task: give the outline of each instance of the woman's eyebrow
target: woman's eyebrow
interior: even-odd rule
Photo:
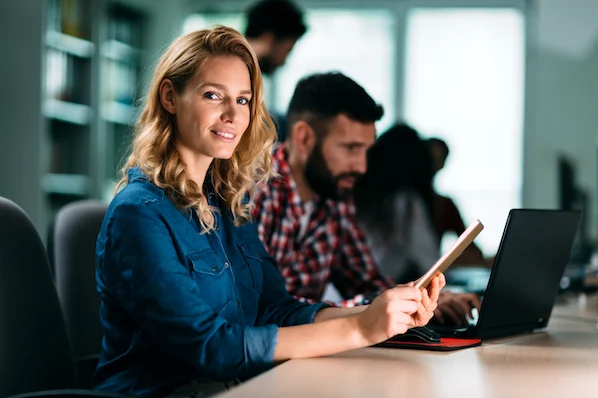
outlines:
[[[229,91],[228,87],[225,85],[219,83],[211,82],[202,82],[198,85],[198,89],[207,86],[211,86],[224,91]],[[250,89],[246,89],[241,91],[240,94],[251,95],[252,95],[252,91]]]

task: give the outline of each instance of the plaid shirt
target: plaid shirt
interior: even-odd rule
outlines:
[[[256,196],[256,204],[253,215],[258,228],[259,235],[269,252],[277,261],[288,291],[295,296],[311,301],[321,301],[327,282],[332,282],[345,300],[338,305],[350,307],[367,302],[368,297],[395,285],[390,280],[382,275],[376,266],[362,230],[357,224],[352,201],[337,201],[330,199],[315,198],[312,202],[313,206],[305,228],[301,228],[301,221],[306,211],[287,162],[284,145],[280,144],[275,150],[273,157],[273,168],[279,175],[260,187]]]

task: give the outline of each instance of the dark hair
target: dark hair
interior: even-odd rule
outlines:
[[[291,99],[287,115],[289,127],[299,120],[305,120],[316,132],[320,140],[327,130],[325,124],[333,118],[343,113],[350,119],[363,123],[368,123],[380,120],[384,112],[382,106],[376,103],[368,93],[358,84],[353,80],[339,72],[331,72],[327,73],[318,73],[302,78],[298,83]]]
[[[395,199],[397,194],[403,192],[412,192],[417,194],[422,198],[431,221],[434,222],[434,209],[435,193],[433,187],[433,166],[432,157],[426,142],[421,139],[416,130],[406,124],[401,123],[395,125],[381,135],[368,151],[367,158],[367,171],[363,178],[359,180],[355,187],[354,196],[358,219],[372,230],[381,236],[388,236],[395,231]]]
[[[246,14],[247,18],[247,22],[245,34],[246,38],[256,38],[265,33],[271,32],[277,40],[292,38],[298,39],[306,33],[307,27],[303,20],[303,14],[301,10],[289,0],[264,0],[256,3],[249,8]]]
[[[439,145],[443,152],[444,158],[445,161],[448,157],[449,153],[450,153],[449,148],[445,141],[437,137],[432,137],[427,140],[427,142],[430,146],[435,145]]]

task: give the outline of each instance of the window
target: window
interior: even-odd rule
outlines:
[[[279,113],[286,113],[292,95],[297,82],[303,77],[318,72],[338,71],[350,77],[363,87],[376,102],[384,105],[385,115],[377,126],[379,132],[389,127],[395,120],[395,47],[394,14],[386,10],[362,10],[358,11],[340,10],[307,10],[306,17],[309,28],[307,33],[297,44],[284,65],[275,76],[272,108]]]
[[[245,24],[244,15],[241,13],[206,13],[202,14],[194,14],[187,17],[184,23],[182,35],[198,30],[212,28],[217,25],[222,25],[231,27],[241,32],[243,32],[245,28]]]
[[[447,142],[450,148],[450,155],[443,171],[438,175],[436,183],[439,191],[452,197],[461,211],[466,224],[479,217],[486,227],[476,241],[488,256],[497,249],[509,209],[520,206],[521,200],[524,55],[524,22],[522,14],[518,10],[501,8],[414,8],[408,13],[407,24],[405,87],[404,99],[405,119],[425,136],[439,136]]]

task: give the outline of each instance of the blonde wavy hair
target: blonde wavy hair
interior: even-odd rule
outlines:
[[[165,79],[171,79],[176,92],[181,92],[189,81],[200,71],[210,57],[225,56],[236,56],[246,64],[250,74],[252,97],[250,104],[250,123],[230,159],[214,159],[206,176],[206,182],[209,178],[216,193],[230,208],[236,226],[251,220],[252,199],[257,184],[264,182],[271,176],[271,151],[276,139],[276,133],[273,123],[263,102],[263,84],[257,57],[244,36],[232,28],[220,26],[213,29],[196,31],[180,37],[170,45],[158,62],[139,118],[137,122],[130,156],[121,170],[122,178],[116,186],[116,191],[128,183],[127,171],[137,165],[155,185],[164,190],[168,197],[180,208],[193,208],[197,210],[200,221],[206,232],[214,229],[214,208],[210,207],[202,189],[186,173],[186,166],[175,147],[176,119],[162,105],[159,96],[160,83]]]

